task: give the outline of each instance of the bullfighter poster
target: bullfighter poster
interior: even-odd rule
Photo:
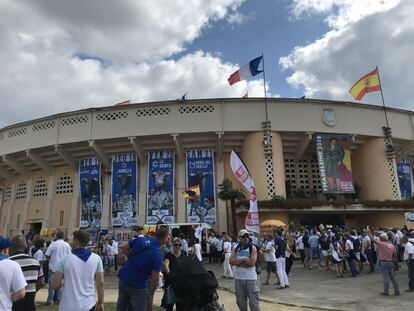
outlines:
[[[200,195],[192,199],[186,200],[187,204],[187,217],[189,223],[198,223],[202,222],[215,224],[216,220],[216,215],[215,184],[214,155],[212,149],[200,149],[198,150],[187,150],[186,155],[186,185],[187,189],[198,185],[200,190]]]
[[[148,156],[147,208],[147,224],[155,224],[163,222],[163,223],[170,224],[174,223],[174,171],[175,155],[173,150],[164,150],[162,151],[151,151]]]
[[[80,228],[84,229],[93,228],[99,228],[101,224],[102,211],[101,188],[101,165],[99,159],[95,157],[90,158],[84,158],[79,161],[79,169],[81,212]]]
[[[136,155],[133,153],[125,153],[121,154],[116,154],[112,156],[112,167],[111,190],[112,223],[113,227],[131,227],[137,225],[138,222],[137,217],[137,211],[138,193],[137,189],[138,181],[137,166]]]
[[[350,152],[350,148],[352,141],[352,137],[349,135],[340,135],[316,134],[316,149],[322,187],[322,193],[354,193],[354,188],[352,178],[352,173]]]
[[[397,164],[397,171],[399,184],[401,195],[401,199],[410,199],[412,196],[412,177],[411,164],[409,160],[407,159],[401,159]]]

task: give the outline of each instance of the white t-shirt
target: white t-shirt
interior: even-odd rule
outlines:
[[[68,243],[63,240],[60,239],[56,241],[51,243],[47,250],[45,254],[46,256],[50,256],[49,263],[49,269],[54,272],[56,271],[58,262],[66,255],[71,253],[71,249]]]
[[[99,272],[103,272],[103,266],[101,258],[97,254],[92,253],[86,262],[85,262],[73,254],[66,255],[58,263],[56,271],[63,273],[64,280],[64,284],[62,288],[62,296],[58,311],[71,311],[75,310],[82,311],[89,311],[96,303],[95,294],[96,296],[95,282],[95,274]]]
[[[302,240],[303,236],[299,236],[296,241],[297,248],[300,250],[304,250],[304,245]]]
[[[16,292],[26,287],[27,283],[24,277],[23,273],[19,264],[9,259],[0,260],[0,310],[4,310],[7,311],[11,310],[12,306],[11,294]]]
[[[108,244],[110,247],[108,251],[109,253],[109,255],[118,255],[118,243],[117,241],[113,241],[112,244]]]
[[[265,249],[269,251],[264,253],[265,259],[265,261],[270,262],[276,262],[276,258],[275,253],[274,243],[273,241],[269,241],[266,245]]]
[[[37,250],[33,256],[33,258],[39,261],[40,262],[46,260],[45,256],[42,250],[40,249],[38,250]]]
[[[414,258],[414,245],[412,243],[408,242],[405,244],[404,255],[404,260],[407,260],[409,258],[409,254],[413,254],[412,257],[413,260]]]
[[[224,241],[223,248],[223,252],[226,253],[231,253],[232,246],[231,242],[227,241],[225,243]]]
[[[198,242],[197,244],[194,244],[194,255],[198,258],[201,263],[202,261],[201,246]]]
[[[354,249],[352,241],[349,239],[347,239],[345,245],[345,249],[348,250],[352,250]]]

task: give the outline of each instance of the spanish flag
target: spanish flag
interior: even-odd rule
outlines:
[[[381,86],[380,83],[377,68],[360,79],[353,85],[349,91],[352,96],[357,100],[361,100],[363,96],[367,93],[381,90]]]
[[[200,196],[200,189],[199,185],[195,185],[190,187],[183,192],[184,198],[186,200],[199,198]]]

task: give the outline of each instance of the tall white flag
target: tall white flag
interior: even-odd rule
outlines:
[[[245,228],[249,231],[260,233],[259,221],[258,208],[257,202],[256,189],[252,178],[246,167],[240,158],[234,150],[232,150],[230,160],[230,164],[233,172],[237,179],[242,183],[245,188],[249,193],[249,197],[250,205],[248,213],[246,217],[245,224]]]

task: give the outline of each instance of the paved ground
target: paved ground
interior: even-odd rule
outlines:
[[[382,291],[382,277],[380,271],[372,274],[363,274],[355,278],[351,278],[346,275],[344,279],[336,279],[333,272],[322,269],[306,270],[296,261],[293,266],[289,289],[277,290],[275,285],[261,286],[261,311],[274,310],[287,310],[291,311],[304,310],[345,310],[368,311],[397,311],[414,310],[414,293],[405,293],[404,291],[407,287],[407,271],[404,265],[398,273],[398,278],[401,290],[401,296],[397,297],[392,295],[388,297],[383,297],[378,294]],[[205,263],[205,267],[215,273],[219,281],[220,291],[220,303],[224,304],[227,311],[237,311],[234,295],[234,281],[221,279],[223,266]],[[105,302],[115,302],[117,297],[117,279],[115,275],[106,276],[105,293]],[[35,298],[39,302],[45,302],[47,294],[47,289],[42,289]],[[155,305],[159,305],[162,295],[162,291],[158,290],[154,300]],[[271,284],[275,282],[275,277],[272,275]],[[266,272],[262,272],[263,281]],[[394,293],[391,288],[390,293]]]
[[[401,291],[401,296],[390,295],[389,297],[385,297],[378,295],[382,290],[382,275],[379,271],[372,274],[365,273],[355,278],[345,275],[343,279],[339,279],[335,278],[335,273],[324,269],[316,269],[310,270],[304,269],[300,262],[295,261],[292,270],[292,275],[289,279],[291,288],[283,290],[277,290],[275,285],[261,285],[261,291],[260,298],[269,301],[290,305],[336,310],[379,311],[393,311],[414,310],[414,292],[405,294],[404,290],[408,287],[407,269],[404,263],[397,275]],[[234,292],[234,284],[232,280],[226,280],[219,278],[220,286]],[[206,268],[214,271],[217,277],[221,277],[222,273],[221,265],[205,264]],[[271,284],[275,283],[275,278],[273,275],[271,279]],[[263,281],[266,273],[264,270],[261,276]],[[389,293],[393,294],[392,285]]]

